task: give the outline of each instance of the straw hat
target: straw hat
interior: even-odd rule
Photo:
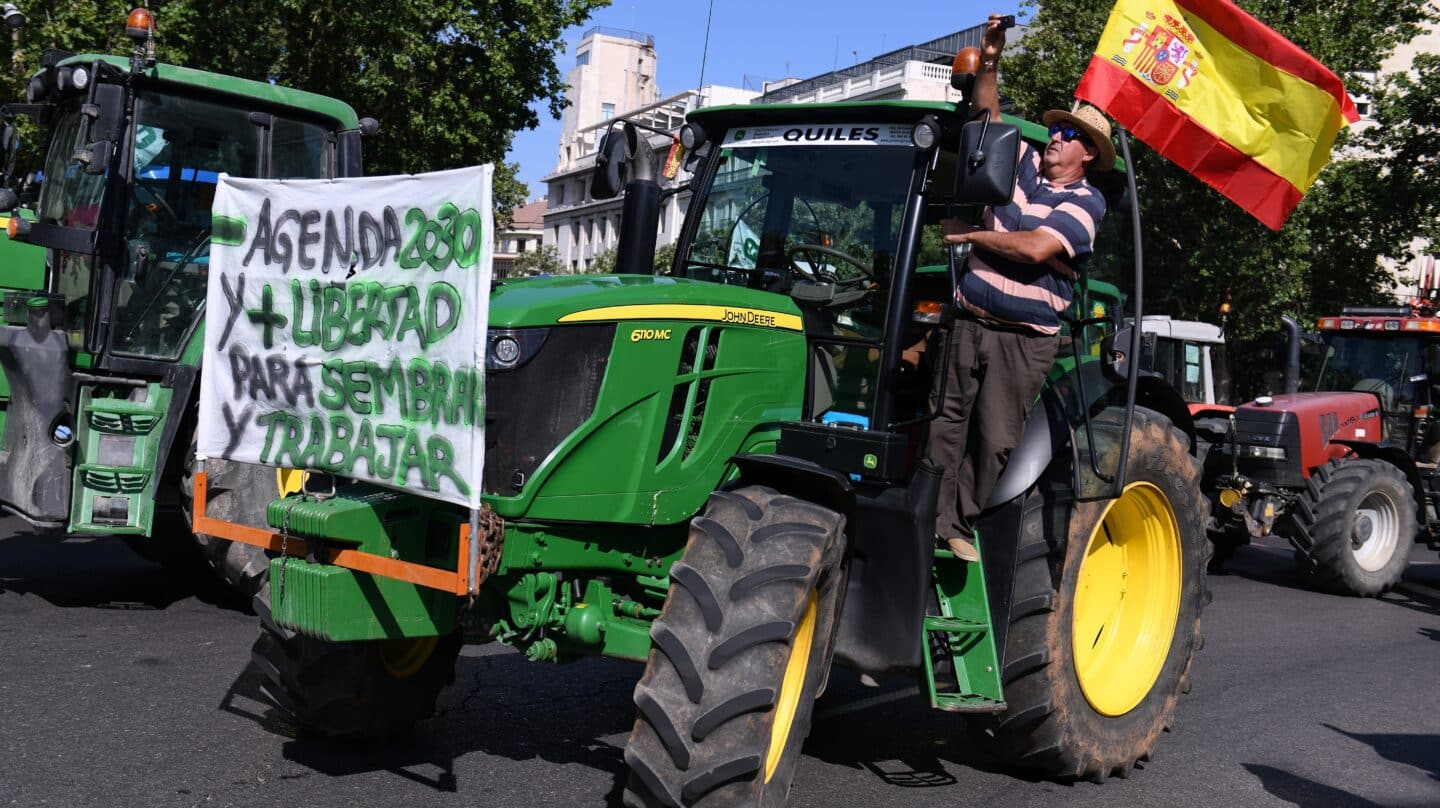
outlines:
[[[1114,164],[1116,155],[1112,138],[1112,130],[1108,119],[1096,108],[1087,104],[1077,104],[1072,111],[1054,110],[1047,111],[1042,118],[1044,125],[1049,126],[1057,123],[1068,124],[1085,133],[1093,144],[1097,147],[1098,154],[1092,165],[1093,169],[1101,171],[1109,170]]]

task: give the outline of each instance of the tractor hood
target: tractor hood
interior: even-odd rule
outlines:
[[[1380,413],[1379,401],[1375,394],[1362,392],[1308,392],[1273,396],[1268,403],[1260,403],[1264,398],[1241,405],[1237,409],[1237,415],[1268,411],[1294,412],[1298,417],[1319,419],[1323,417],[1338,418],[1342,423],[1377,417]]]
[[[802,330],[800,311],[787,296],[742,287],[691,280],[642,275],[567,275],[503,281],[493,291],[490,300],[489,324],[491,328],[515,328],[632,320],[704,320],[794,331]]]

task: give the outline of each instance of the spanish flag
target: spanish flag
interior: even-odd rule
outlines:
[[[1272,229],[1278,230],[1328,161],[1338,130],[1360,118],[1340,79],[1320,62],[1227,0],[1118,0],[1075,96],[1096,105],[1169,160],[1206,182]]]

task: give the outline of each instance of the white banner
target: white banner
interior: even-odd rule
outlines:
[[[198,437],[198,455],[273,466],[324,471],[478,508],[484,441],[484,355],[493,246],[492,165],[417,175],[326,180],[255,180],[221,175],[215,198]]]

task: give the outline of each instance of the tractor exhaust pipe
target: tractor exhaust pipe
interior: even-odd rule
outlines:
[[[627,123],[623,128],[625,158],[628,166],[629,179],[626,184],[617,249],[616,272],[624,274],[653,274],[661,196],[661,190],[656,178],[656,155],[647,137],[639,128]]]
[[[1301,332],[1298,322],[1289,316],[1282,316],[1282,326],[1286,336],[1286,351],[1283,376],[1283,393],[1288,394],[1297,393],[1299,389]]]

